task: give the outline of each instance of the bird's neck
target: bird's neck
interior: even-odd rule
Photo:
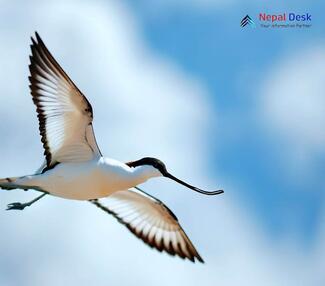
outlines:
[[[132,167],[134,176],[140,181],[143,182],[151,178],[156,177],[162,176],[162,174],[155,168],[149,165],[141,165],[143,166],[138,166],[133,168]]]

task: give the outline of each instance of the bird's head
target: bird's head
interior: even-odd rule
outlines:
[[[168,172],[165,164],[160,160],[155,158],[150,157],[146,157],[139,160],[126,163],[129,167],[150,166],[152,173],[155,173],[157,177],[158,176],[163,176],[168,178],[192,190],[206,195],[215,195],[220,194],[224,192],[223,190],[209,191],[205,191],[201,189],[191,185],[179,179]]]

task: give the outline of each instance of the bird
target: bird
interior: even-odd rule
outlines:
[[[172,175],[161,160],[151,157],[145,157],[135,161],[123,162],[103,156],[96,141],[93,126],[93,110],[91,104],[70,78],[52,55],[37,32],[31,38],[31,45],[29,86],[33,102],[36,108],[42,145],[44,149],[44,162],[36,172],[30,175],[0,179],[0,189],[7,190],[19,189],[26,190],[36,190],[42,194],[27,203],[16,202],[9,204],[7,210],[23,210],[47,195],[57,196],[66,199],[88,201],[107,213],[112,215],[135,235],[151,247],[193,262],[204,262],[202,258],[181,226],[176,216],[163,202],[144,191],[137,186],[152,178],[159,177],[168,178],[196,192],[206,195],[215,195],[222,194],[224,190],[206,191],[189,184]],[[100,202],[105,197],[105,203]]]

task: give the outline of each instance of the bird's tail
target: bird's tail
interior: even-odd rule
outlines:
[[[24,182],[25,180],[23,179],[27,177],[12,177],[8,178],[0,179],[0,189],[8,190],[17,189],[29,189],[29,185],[28,187]]]

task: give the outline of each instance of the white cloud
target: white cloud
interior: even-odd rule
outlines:
[[[98,140],[105,154],[124,160],[135,159],[145,155],[152,155],[163,159],[177,175],[210,185],[220,181],[207,175],[206,160],[208,151],[204,146],[209,139],[204,127],[216,116],[210,108],[206,90],[198,81],[167,60],[160,57],[147,48],[141,36],[137,21],[131,11],[119,1],[110,1],[105,4],[98,2],[48,2],[44,4],[30,1],[16,6],[8,2],[1,12],[2,20],[7,25],[0,25],[0,36],[6,40],[0,47],[1,76],[0,96],[0,154],[1,158],[0,173],[5,176],[29,172],[37,167],[41,160],[41,151],[33,106],[28,96],[27,77],[27,55],[28,37],[33,30],[38,30],[50,49],[92,103],[95,113],[95,127]],[[191,264],[151,250],[136,239],[122,226],[87,203],[69,201],[49,197],[23,212],[3,212],[0,218],[1,231],[0,285],[107,285],[127,285],[135,282],[144,285],[239,285],[316,285],[322,275],[322,255],[315,255],[311,261],[307,261],[308,255],[302,252],[293,244],[294,238],[289,238],[287,243],[269,241],[255,218],[231,196],[232,190],[241,186],[223,186],[228,191],[223,197],[205,198],[192,194],[165,180],[157,180],[148,183],[145,188],[160,196],[178,215],[188,233],[206,260],[207,265]],[[34,196],[16,191],[1,193],[1,204]],[[324,248],[319,248],[316,253],[324,253]]]
[[[171,0],[158,0],[154,1],[142,0],[140,2],[153,12],[160,13],[162,8],[165,12],[171,9],[177,9],[197,11],[206,11],[217,10],[230,7],[238,1],[232,0],[228,1],[224,0],[182,0],[175,1]]]
[[[299,173],[303,177],[313,171],[312,165],[318,156],[325,153],[325,130],[324,128],[325,116],[325,47],[324,43],[314,43],[314,44],[294,52],[288,56],[279,60],[277,64],[272,67],[261,89],[259,111],[263,111],[259,116],[263,118],[269,131],[286,146],[286,150],[288,165],[284,166],[288,169],[292,171],[292,175]]]
[[[284,11],[292,7],[291,1],[282,2],[274,3],[262,2],[254,0],[247,1],[243,2],[236,0],[157,0],[153,1],[149,0],[138,0],[136,5],[141,7],[142,12],[146,12],[146,16],[153,17],[157,22],[161,16],[165,16],[168,14],[173,14],[175,11],[183,13],[197,14],[198,13],[209,13],[222,12],[227,13],[228,17],[232,17],[231,14],[240,12],[239,13],[244,15],[248,12],[252,13],[252,11],[265,11],[270,10],[279,9],[279,11]],[[297,4],[297,1],[293,2]],[[217,17],[217,13],[215,16]]]

